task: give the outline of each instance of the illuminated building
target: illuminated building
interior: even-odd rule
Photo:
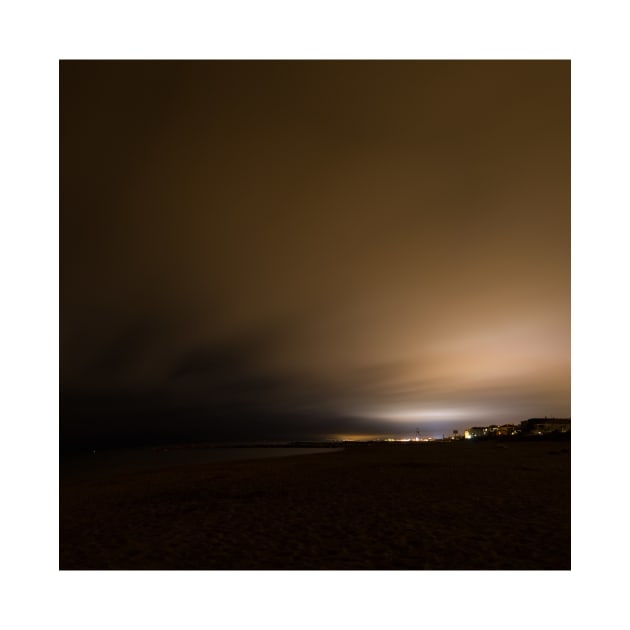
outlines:
[[[531,418],[522,422],[521,423],[521,430],[526,433],[542,435],[556,432],[561,433],[566,433],[571,431],[571,422],[570,418],[566,419],[548,418]]]

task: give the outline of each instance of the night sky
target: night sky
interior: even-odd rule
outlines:
[[[81,62],[67,61],[60,64],[61,446],[188,440],[280,440],[380,436],[438,435],[480,424],[517,423],[531,416],[570,417],[570,62],[390,62]]]

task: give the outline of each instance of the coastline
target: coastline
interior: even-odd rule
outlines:
[[[120,474],[100,479],[64,478],[61,485],[60,569],[333,570],[483,570],[487,569],[570,570],[570,443],[511,443],[358,445],[320,457],[297,456],[192,465],[178,468]]]

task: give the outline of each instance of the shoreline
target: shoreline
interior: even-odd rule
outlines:
[[[514,443],[504,446],[480,442],[474,444],[362,445],[330,453],[327,458],[296,456],[203,464],[114,476],[97,480],[67,480],[61,487],[60,532],[60,569],[261,570],[413,570],[570,569],[570,443]]]

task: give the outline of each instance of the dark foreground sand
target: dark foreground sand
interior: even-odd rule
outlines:
[[[568,442],[515,443],[456,443],[359,445],[341,452],[252,461],[208,464],[90,480],[84,477],[62,476],[60,503],[60,569],[420,569],[570,569],[570,446]]]

